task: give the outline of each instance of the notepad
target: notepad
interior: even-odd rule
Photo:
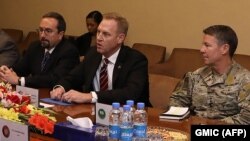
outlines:
[[[56,100],[51,98],[44,98],[40,99],[41,101],[52,104],[60,105],[65,106],[72,105],[72,103],[68,103],[63,101]]]
[[[188,107],[179,107],[171,106],[167,111],[160,114],[159,117],[159,118],[164,119],[168,119],[179,120],[183,119],[188,116],[190,112]]]

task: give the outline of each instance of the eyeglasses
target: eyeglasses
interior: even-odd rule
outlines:
[[[53,33],[54,31],[52,29],[48,28],[38,28],[37,31],[40,35],[41,34],[44,32],[45,35],[49,35]]]

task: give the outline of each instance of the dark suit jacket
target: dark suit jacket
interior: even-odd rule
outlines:
[[[126,46],[122,46],[115,64],[113,74],[113,90],[103,91],[96,92],[98,96],[98,102],[110,104],[113,102],[119,102],[124,105],[126,101],[130,99],[136,102],[144,102],[146,106],[151,106],[149,99],[149,91],[148,68],[148,62],[146,57],[142,54],[137,51]],[[71,88],[75,89],[81,87],[83,92],[88,92],[93,91],[93,80],[96,74],[96,72],[101,62],[102,56],[101,54],[97,52],[95,46],[89,50],[89,51],[85,57],[84,61],[71,71],[69,75],[58,83],[63,86],[67,92]]]
[[[17,46],[14,41],[14,40],[1,29],[0,30],[0,66],[5,65],[9,67],[11,67],[18,61],[19,57],[20,56],[18,51]]]
[[[13,69],[17,74],[19,76],[24,76],[25,78],[25,86],[37,88],[41,88],[43,87],[48,88],[52,88],[57,82],[57,81],[70,72],[70,70],[74,68],[78,63],[79,65],[79,55],[78,51],[75,46],[65,39],[63,39],[55,48],[50,57],[47,63],[43,72],[41,72],[41,63],[44,55],[45,49],[40,45],[40,41],[36,41],[31,44],[22,59],[15,65]]]
[[[76,39],[75,43],[79,51],[80,55],[81,56],[85,56],[88,51],[89,51],[91,42],[91,37],[92,37],[90,32],[89,32],[87,33],[86,33],[80,36]]]

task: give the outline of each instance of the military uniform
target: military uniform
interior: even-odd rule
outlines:
[[[206,66],[198,69],[196,71],[187,73],[182,81],[178,85],[170,98],[170,105],[175,106],[185,106],[192,107],[195,113],[199,116],[207,118],[216,119],[220,119],[230,124],[250,124],[250,72],[234,61],[233,62],[227,73],[221,75],[213,71],[210,67]]]

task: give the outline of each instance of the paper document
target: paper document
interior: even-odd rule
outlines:
[[[48,104],[46,103],[40,102],[40,106],[43,106],[45,108],[50,108],[56,106],[52,104]]]
[[[183,119],[187,116],[188,116],[190,112],[188,107],[177,107],[171,106],[168,111],[164,112],[159,115],[159,118],[166,119],[176,119],[178,120]]]

